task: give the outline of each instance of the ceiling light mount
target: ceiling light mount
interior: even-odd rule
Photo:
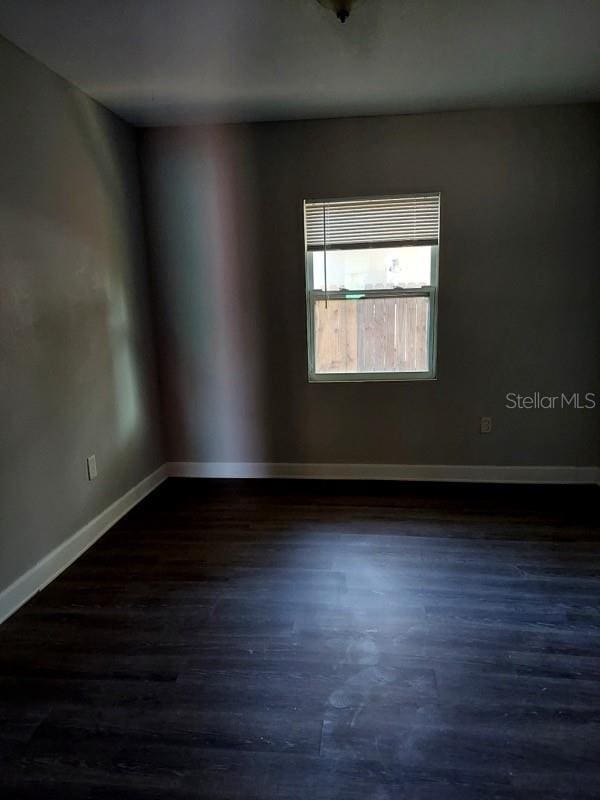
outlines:
[[[348,18],[353,7],[357,5],[361,0],[317,0],[322,6],[331,10],[335,13],[340,22],[345,23]]]

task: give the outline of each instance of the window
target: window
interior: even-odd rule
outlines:
[[[309,381],[365,381],[427,379],[435,377],[435,355],[440,193],[323,201],[306,201],[304,205],[306,256],[307,316]]]

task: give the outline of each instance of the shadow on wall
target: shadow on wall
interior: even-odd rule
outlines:
[[[92,234],[91,241],[101,241],[104,246],[102,256],[106,265],[121,265],[120,269],[104,269],[103,303],[104,307],[102,341],[109,341],[114,402],[113,410],[117,437],[124,447],[137,436],[143,435],[144,419],[148,405],[157,412],[156,375],[141,368],[156,347],[149,315],[149,293],[145,274],[146,266],[142,244],[143,236],[135,147],[132,137],[121,137],[116,129],[121,124],[106,114],[99,114],[95,102],[77,92],[69,91],[71,117],[80,131],[80,140],[91,162],[93,174],[100,180],[110,201],[102,206],[103,213],[90,221],[96,228]]]
[[[261,315],[260,290],[253,272],[260,245],[257,220],[247,211],[258,206],[252,199],[257,184],[247,165],[252,163],[245,150],[253,145],[226,128],[212,128],[188,137],[186,132],[161,132],[158,137],[176,137],[178,146],[146,176],[147,202],[150,216],[151,246],[158,317],[163,409],[168,423],[168,451],[171,458],[197,460],[198,449],[204,454],[204,460],[263,460],[265,420],[261,393],[263,362],[260,357],[259,328]]]

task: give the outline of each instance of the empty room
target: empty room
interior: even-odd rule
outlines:
[[[0,0],[0,798],[8,800],[598,800],[600,793],[600,0]]]

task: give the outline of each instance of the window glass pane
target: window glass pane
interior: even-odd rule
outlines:
[[[399,297],[395,298],[368,298],[353,300],[329,300],[326,309],[324,300],[315,301],[314,325],[315,351],[315,372],[322,373],[426,372],[429,368],[428,357],[428,333],[430,321],[429,297]]]
[[[342,289],[374,289],[411,288],[431,285],[431,246],[405,246],[394,248],[380,248],[349,250],[327,250],[327,288],[331,290]],[[324,256],[322,251],[312,252],[313,263],[313,288],[318,289],[325,289],[324,270]]]

